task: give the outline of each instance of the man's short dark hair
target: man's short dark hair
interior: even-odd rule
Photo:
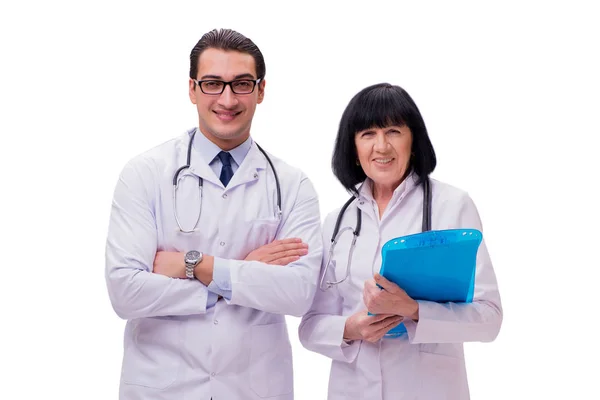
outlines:
[[[191,51],[190,58],[190,78],[197,79],[198,69],[198,61],[203,51],[209,48],[217,49],[227,51],[236,51],[248,54],[254,58],[256,69],[257,79],[264,79],[266,72],[266,68],[264,58],[259,48],[255,45],[253,41],[241,34],[231,29],[214,29],[209,32],[205,33]]]
[[[332,160],[332,167],[334,174],[343,186],[351,193],[356,193],[356,185],[364,181],[366,176],[361,166],[357,164],[358,157],[355,142],[355,133],[372,128],[384,128],[388,126],[407,126],[412,132],[412,152],[408,169],[414,171],[419,178],[419,183],[435,169],[436,163],[436,155],[426,129],[425,123],[417,106],[408,93],[401,87],[387,83],[379,83],[365,88],[355,95],[348,104],[342,116],[336,138]]]

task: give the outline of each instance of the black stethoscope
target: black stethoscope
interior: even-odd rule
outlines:
[[[357,206],[357,220],[355,228],[349,227],[340,230],[341,221],[346,210],[349,206],[357,197],[353,195],[343,206],[337,218],[331,240],[331,246],[329,252],[327,261],[321,278],[319,287],[322,291],[326,290],[347,280],[350,276],[352,257],[356,242],[361,230],[362,218],[362,211]],[[349,252],[345,278],[338,281],[327,281],[323,290],[323,282],[332,259],[334,250],[343,232],[348,231],[352,231],[353,237]],[[422,228],[423,232],[431,230],[431,196],[430,181],[427,176],[423,182],[423,195]]]
[[[190,138],[187,150],[187,160],[185,165],[177,169],[173,177],[173,200],[174,216],[180,232],[185,233],[191,233],[197,231],[197,226],[199,222],[201,213],[202,203],[203,180],[204,179],[198,176],[199,184],[199,198],[200,200],[198,216],[195,224],[193,230],[187,230],[183,229],[178,217],[176,195],[180,173],[185,170],[190,168],[191,158],[191,154],[193,142],[197,129],[193,129],[195,130],[190,134]],[[281,189],[277,173],[271,160],[265,151],[255,142],[255,143],[268,162],[273,172],[276,184],[277,200],[276,218],[281,219]]]

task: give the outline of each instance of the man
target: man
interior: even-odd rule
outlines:
[[[190,63],[189,95],[198,112],[199,126],[131,160],[123,169],[115,190],[106,249],[106,277],[109,295],[116,313],[126,320],[120,399],[206,399],[221,400],[270,398],[274,400],[293,400],[292,354],[284,315],[302,316],[310,307],[316,290],[322,254],[319,207],[314,189],[304,174],[261,150],[249,135],[256,105],[263,101],[265,90],[265,64],[261,52],[251,40],[232,30],[213,30],[203,36],[191,52]]]

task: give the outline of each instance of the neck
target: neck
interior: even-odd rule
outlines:
[[[249,132],[235,137],[230,139],[226,139],[220,138],[212,134],[206,132],[201,128],[199,128],[200,132],[209,140],[216,145],[223,151],[229,151],[237,147],[247,140],[250,134]]]
[[[378,206],[380,220],[383,215],[390,201],[393,196],[395,189],[399,186],[402,181],[401,181],[394,185],[384,185],[373,182],[372,195]]]
[[[394,191],[399,185],[382,185],[374,183],[372,191],[373,197],[376,202],[385,201],[389,201],[393,195]]]

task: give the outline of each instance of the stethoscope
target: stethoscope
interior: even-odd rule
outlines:
[[[350,276],[351,266],[353,253],[357,239],[360,234],[362,221],[362,211],[357,206],[357,220],[356,225],[353,229],[351,226],[340,229],[341,221],[346,210],[349,206],[357,197],[353,195],[343,206],[337,218],[331,240],[331,245],[328,256],[319,286],[322,291],[324,291],[347,280]],[[344,278],[338,281],[325,281],[327,286],[323,289],[323,282],[332,259],[335,248],[343,232],[348,231],[353,231],[353,237],[348,256],[346,274]],[[423,232],[431,230],[431,196],[430,181],[427,176],[423,182],[423,205],[422,228]]]
[[[178,217],[177,204],[177,200],[176,195],[178,186],[179,176],[182,171],[190,168],[191,158],[191,154],[193,142],[197,129],[193,129],[195,130],[190,134],[190,138],[187,150],[187,158],[186,165],[182,166],[176,170],[173,179],[173,200],[174,216],[180,232],[185,233],[192,233],[198,230],[197,227],[200,220],[202,204],[203,180],[200,176],[198,176],[199,184],[199,210],[197,219],[193,229],[189,230],[183,229]],[[277,201],[276,218],[280,219],[282,214],[281,207],[281,189],[277,173],[271,160],[265,151],[255,142],[258,148],[267,160],[274,175],[276,185]]]

